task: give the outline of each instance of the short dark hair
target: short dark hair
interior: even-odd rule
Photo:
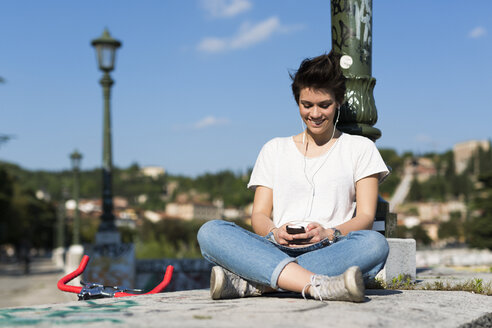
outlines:
[[[343,102],[346,89],[345,83],[346,79],[339,64],[339,60],[340,56],[331,51],[330,53],[321,55],[317,57],[304,59],[301,64],[298,70],[294,73],[289,74],[292,80],[292,91],[295,99],[298,104],[301,90],[305,88],[310,88],[327,92],[333,92],[336,101],[341,105]]]

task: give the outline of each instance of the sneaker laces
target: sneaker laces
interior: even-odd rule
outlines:
[[[240,297],[256,295],[261,295],[262,290],[252,282],[250,282],[235,274],[227,270],[224,270],[226,274],[227,283],[228,287],[236,290]]]
[[[316,293],[321,301],[322,301],[322,298],[320,293],[319,288],[315,283],[315,278],[314,280],[315,275],[312,275],[310,278],[310,282],[307,283],[303,288],[301,293],[304,299],[306,300],[308,298],[305,296],[305,292],[306,290],[309,286],[311,287],[310,292],[311,295],[315,295],[313,294]]]
[[[313,298],[319,298],[320,301],[323,301],[323,293],[326,299],[334,299],[338,296],[345,294],[347,292],[344,279],[342,275],[333,277],[326,276],[320,275],[312,275],[309,282],[303,287],[302,291],[302,295],[304,299],[308,299],[305,295],[306,288],[310,286],[310,293]]]

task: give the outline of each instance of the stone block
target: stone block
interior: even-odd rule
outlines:
[[[402,275],[409,278],[414,282],[416,278],[416,241],[413,239],[387,238],[390,250],[385,266],[375,278],[386,282],[391,282],[392,279]]]
[[[71,245],[68,250],[66,254],[65,270],[64,268],[65,274],[66,274],[70,273],[77,269],[84,254],[84,247],[81,245]],[[80,286],[80,276],[71,281],[69,284],[72,285],[76,286]]]

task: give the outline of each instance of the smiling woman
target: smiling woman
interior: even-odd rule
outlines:
[[[379,233],[371,230],[375,215],[379,181],[389,173],[373,142],[365,137],[348,135],[336,129],[340,106],[344,101],[345,81],[337,55],[332,53],[304,60],[296,73],[292,75],[292,90],[299,109],[301,119],[306,126],[304,131],[294,136],[271,139],[261,150],[247,186],[255,191],[252,218],[253,234],[232,223],[223,221],[209,221],[201,227],[198,237],[203,256],[218,265],[211,270],[211,295],[213,299],[229,298],[260,295],[273,290],[285,290],[299,292],[321,300],[338,300],[360,302],[364,300],[364,280],[372,280],[384,265],[389,251],[386,239]]]

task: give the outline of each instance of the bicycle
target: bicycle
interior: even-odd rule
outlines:
[[[167,266],[163,280],[154,288],[150,291],[146,293],[141,293],[143,290],[126,288],[115,286],[109,286],[96,283],[82,282],[81,280],[82,287],[69,285],[66,284],[80,275],[85,271],[90,256],[84,255],[77,269],[61,278],[56,285],[62,291],[74,293],[78,294],[78,300],[84,300],[104,298],[133,296],[154,294],[162,291],[170,283],[174,268],[171,264]],[[137,291],[137,294],[132,293]]]

